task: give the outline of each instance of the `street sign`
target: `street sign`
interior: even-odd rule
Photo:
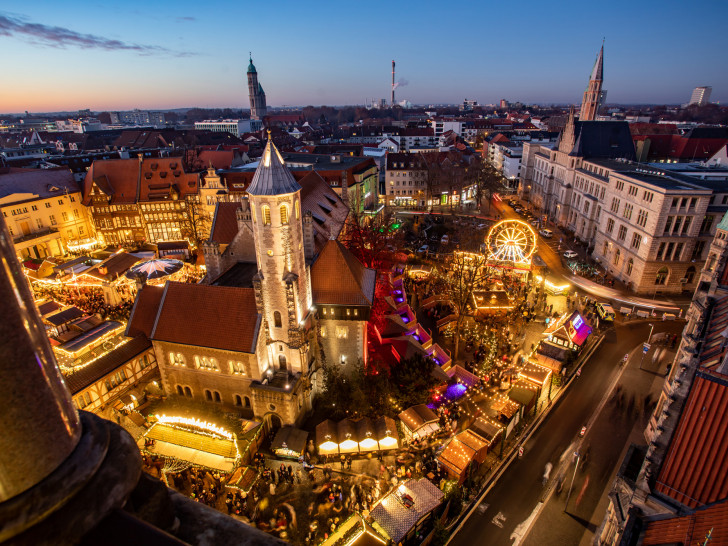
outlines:
[[[646,354],[647,354],[651,347],[652,346],[648,343],[647,342],[643,343],[643,353]]]
[[[524,455],[524,450],[523,446],[520,446],[518,452],[518,456],[521,457]]]

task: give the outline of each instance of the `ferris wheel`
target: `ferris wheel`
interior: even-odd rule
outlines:
[[[496,223],[489,231],[485,241],[487,261],[492,265],[499,265],[512,264],[517,267],[530,267],[531,258],[536,250],[536,235],[531,226],[520,220],[510,219]]]

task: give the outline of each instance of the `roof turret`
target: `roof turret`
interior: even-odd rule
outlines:
[[[248,65],[247,73],[257,73],[256,69],[252,61],[252,55],[249,60],[249,67]]]

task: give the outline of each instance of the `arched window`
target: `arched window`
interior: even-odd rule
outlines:
[[[184,391],[185,395],[186,396],[191,398],[192,396],[192,392],[190,388],[191,387],[184,387]]]
[[[244,399],[244,404],[245,408],[250,408],[251,406],[251,402],[249,397],[245,396]]]
[[[208,401],[212,401],[212,393],[210,390],[206,389],[205,390],[205,399]]]
[[[282,323],[281,314],[279,311],[275,311],[274,314],[274,325],[277,329],[278,328],[282,327]]]
[[[632,258],[630,258],[627,265],[627,275],[630,276],[631,276],[632,271],[634,262]]]
[[[177,393],[178,395],[183,396],[184,395],[184,391],[182,386],[181,385],[177,385],[176,387]]]
[[[620,249],[617,249],[614,256],[613,262],[615,266],[619,264],[620,256],[621,252]]]
[[[289,216],[288,209],[288,205],[284,204],[283,203],[280,207],[280,212],[281,224],[283,225],[287,225],[288,223]]]
[[[283,371],[287,370],[287,364],[285,355],[281,354],[279,356],[279,369]]]
[[[270,208],[266,205],[265,204],[262,208],[263,224],[266,225],[270,225],[271,223],[271,215]]]
[[[694,266],[690,266],[686,271],[685,277],[686,281],[686,284],[690,284],[693,282],[696,270]]]
[[[659,269],[656,275],[655,284],[656,285],[662,285],[666,284],[666,282],[669,272],[668,268],[663,266],[663,267]]]
[[[706,264],[706,267],[707,271],[712,271],[714,267],[716,258],[715,254],[710,254]]]
[[[234,397],[235,402],[235,406],[242,407],[242,400],[241,396],[236,394]]]
[[[218,403],[221,403],[221,396],[219,392],[218,391],[214,391],[214,401]]]
[[[296,200],[295,203],[295,211],[296,219],[299,219],[300,217],[300,207],[299,200]]]

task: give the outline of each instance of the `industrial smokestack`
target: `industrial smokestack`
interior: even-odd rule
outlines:
[[[392,60],[392,79],[391,100],[391,106],[393,107],[395,103],[395,62],[396,61]]]

